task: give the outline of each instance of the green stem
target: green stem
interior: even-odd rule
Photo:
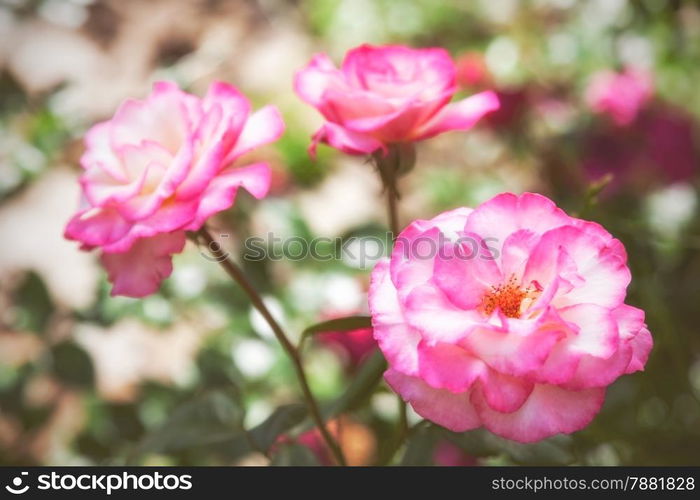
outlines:
[[[204,227],[197,233],[206,244],[208,249],[231,278],[246,292],[252,304],[259,312],[271,328],[275,336],[291,360],[302,391],[305,402],[316,425],[338,464],[346,466],[346,461],[340,448],[329,432],[320,412],[319,407],[311,391],[299,352],[289,339],[284,331],[272,315],[258,292],[242,271],[214,239]]]
[[[400,230],[398,215],[398,192],[396,186],[396,181],[394,176],[392,176],[392,185],[386,189],[387,197],[387,209],[389,221],[389,225],[392,235],[392,241],[397,238]]]
[[[391,146],[386,156],[380,152],[373,154],[373,159],[384,188],[386,195],[389,226],[393,241],[398,237],[401,227],[399,222],[398,209],[399,192],[397,182],[399,176],[406,173],[412,169],[415,162],[415,152],[413,144],[399,144]],[[388,457],[389,462],[400,448],[408,434],[407,405],[397,393],[399,409],[399,421],[392,451]]]

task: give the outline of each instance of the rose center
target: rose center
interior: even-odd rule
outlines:
[[[527,288],[524,289],[513,274],[505,283],[491,286],[489,291],[485,294],[482,300],[481,309],[485,315],[490,315],[494,310],[499,309],[506,316],[512,318],[520,318],[523,311],[534,301],[541,291],[541,288],[537,282],[533,281]]]

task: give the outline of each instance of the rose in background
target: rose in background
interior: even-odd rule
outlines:
[[[213,83],[204,99],[183,92],[174,83],[158,82],[145,100],[126,100],[111,119],[93,126],[85,136],[86,150],[80,161],[84,171],[80,179],[83,196],[80,209],[67,225],[64,236],[81,243],[83,250],[100,249],[102,262],[113,284],[112,295],[142,297],[153,293],[172,272],[172,255],[181,251],[186,241],[185,232],[199,230],[209,217],[232,206],[239,187],[243,187],[257,198],[265,197],[270,186],[270,168],[265,162],[241,166],[233,164],[244,154],[281,136],[285,127],[276,108],[268,106],[252,114],[249,100],[232,86],[221,82]]]
[[[357,328],[359,329],[340,331],[325,331],[316,335],[315,338],[319,343],[338,353],[342,359],[343,358],[348,369],[351,372],[355,371],[377,347],[371,328]],[[324,321],[346,316],[348,314],[328,313],[322,315]]]
[[[643,369],[653,342],[644,322],[644,311],[623,303],[630,278],[625,247],[598,224],[570,217],[545,197],[527,193],[521,196],[501,194],[474,209],[460,208],[427,220],[415,221],[402,232],[390,259],[380,261],[373,272],[369,300],[375,337],[390,366],[384,378],[420,415],[457,433],[483,426],[498,435],[521,442],[533,442],[560,433],[570,433],[585,427],[601,409],[606,387],[622,375]],[[441,234],[451,240],[438,249]]]
[[[449,467],[456,467],[475,466],[479,464],[476,458],[465,453],[462,449],[446,440],[441,440],[435,445],[435,449],[433,451],[433,460],[435,465]]]
[[[365,466],[372,465],[377,446],[376,438],[369,428],[346,415],[342,415],[328,422],[328,428],[343,450],[349,466]],[[305,448],[313,455],[320,465],[328,466],[337,465],[328,447],[317,428],[313,428],[303,432],[297,436],[284,435],[279,437],[273,448],[278,450],[282,447],[296,444]]]
[[[458,85],[465,88],[486,87],[493,85],[493,80],[483,56],[480,52],[467,52],[457,57],[455,61],[456,69],[456,80]]]
[[[618,73],[608,70],[601,71],[593,75],[587,88],[585,98],[590,108],[595,112],[607,115],[617,126],[625,126],[633,122],[642,108],[651,98],[653,94],[653,83],[652,76],[644,70],[635,68],[627,68],[623,71]]]
[[[347,53],[339,70],[325,54],[317,54],[305,68],[297,73],[294,84],[296,93],[306,102],[317,108],[326,121],[313,137],[310,151],[314,153],[319,141],[349,154],[360,155],[369,154],[380,150],[385,152],[391,144],[420,141],[450,130],[468,130],[486,114],[498,108],[498,100],[493,92],[485,91],[454,103],[449,103],[457,89],[455,64],[445,50],[440,48],[416,49],[403,46],[381,46],[362,45]]]
[[[607,119],[585,130],[581,144],[583,151],[582,168],[590,179],[595,180],[607,174],[613,174],[612,192],[623,188],[645,190],[660,184],[688,181],[697,175],[699,162],[696,121],[686,112],[656,97],[652,75],[642,70],[628,68],[621,72],[602,71],[594,75],[586,91],[586,101],[591,110]]]

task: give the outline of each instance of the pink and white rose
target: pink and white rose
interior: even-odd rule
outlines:
[[[456,432],[483,427],[500,436],[522,442],[532,442],[560,433],[570,433],[585,427],[601,409],[606,387],[620,376],[644,369],[653,341],[644,321],[644,311],[624,303],[630,276],[624,245],[598,224],[571,217],[544,196],[526,193],[520,196],[508,193],[499,195],[474,209],[461,208],[410,224],[399,236],[390,259],[380,261],[373,271],[369,299],[375,337],[389,364],[385,379],[421,416]]]
[[[222,82],[214,82],[203,99],[181,91],[174,83],[158,82],[145,100],[126,100],[111,119],[95,125],[87,133],[85,139],[86,150],[80,161],[84,171],[80,179],[83,197],[80,210],[69,222],[65,230],[66,238],[80,242],[84,250],[99,249],[113,287],[112,294],[142,297],[156,292],[161,282],[172,273],[171,255],[181,251],[185,243],[185,231],[198,231],[209,217],[232,206],[238,188],[243,187],[258,199],[265,196],[270,186],[270,170],[266,162],[239,166],[234,163],[247,152],[279,138],[285,127],[277,109],[269,105],[252,114],[249,100],[234,87]]]
[[[294,84],[297,94],[306,102],[317,108],[326,120],[322,127],[314,134],[310,151],[314,153],[318,143],[322,142],[349,154],[363,155],[386,149],[390,144],[419,141],[450,130],[469,130],[485,114],[498,108],[498,99],[493,92],[485,91],[454,103],[449,103],[457,89],[455,64],[447,52],[440,48],[415,49],[403,46],[377,46],[363,45],[347,53],[339,70],[325,54],[317,54],[306,67],[297,73]]]

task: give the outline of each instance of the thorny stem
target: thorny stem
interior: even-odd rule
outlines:
[[[299,351],[293,345],[284,331],[272,315],[258,292],[238,266],[212,237],[204,226],[197,234],[206,244],[208,249],[227,273],[247,294],[252,304],[259,312],[271,328],[275,336],[293,363],[297,378],[302,389],[303,397],[313,419],[327,445],[331,451],[337,463],[344,466],[346,462],[341,449],[328,430],[322,417],[317,403],[311,391]]]

